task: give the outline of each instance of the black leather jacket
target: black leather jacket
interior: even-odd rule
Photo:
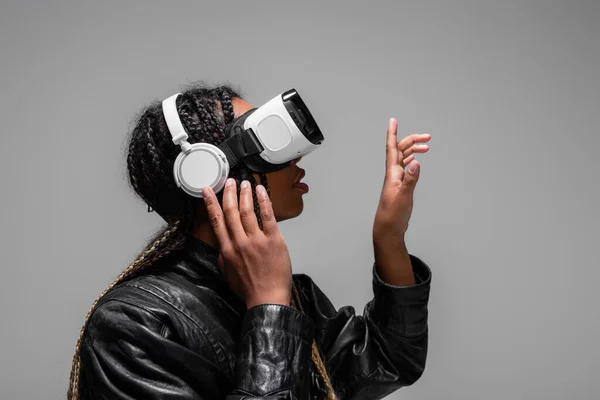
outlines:
[[[311,342],[316,339],[338,396],[342,399],[380,399],[401,387],[413,384],[423,373],[426,361],[428,337],[427,312],[431,271],[418,257],[410,255],[418,284],[405,287],[389,286],[379,278],[373,265],[373,300],[366,305],[363,316],[356,315],[353,307],[347,306],[337,310],[312,280],[304,274],[294,274],[294,281],[301,297],[304,314],[284,305],[260,305],[249,310],[229,289],[219,273],[216,249],[192,237],[186,250],[176,253],[158,268],[116,286],[101,299],[87,324],[81,350],[82,395],[84,399],[168,399],[191,400],[220,399],[323,399],[324,386],[311,361]]]

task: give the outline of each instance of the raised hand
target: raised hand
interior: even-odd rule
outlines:
[[[203,189],[204,200],[207,207],[210,222],[217,236],[220,246],[219,265],[222,274],[230,287],[246,304],[247,309],[262,304],[280,304],[289,306],[292,287],[292,276],[291,261],[286,243],[278,228],[268,196],[262,185],[256,187],[263,229],[260,229],[254,210],[254,204],[250,184],[246,181],[242,182],[238,209],[235,179],[229,178],[224,189],[222,210],[213,190],[209,186]]]
[[[397,141],[397,121],[392,118],[389,122],[387,134],[386,149],[386,173],[378,207],[373,226],[373,237],[375,241],[395,237],[403,240],[408,226],[413,206],[413,195],[420,171],[420,163],[414,159],[415,153],[423,153],[428,151],[430,147],[426,144],[431,138],[430,134],[413,134],[405,137],[401,140]],[[403,169],[408,165],[407,172]]]

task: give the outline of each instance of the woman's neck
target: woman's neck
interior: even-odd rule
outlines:
[[[193,236],[219,250],[220,248],[219,242],[217,237],[212,226],[208,221],[208,217],[206,209],[200,209],[197,216],[196,220],[194,224],[192,232]]]

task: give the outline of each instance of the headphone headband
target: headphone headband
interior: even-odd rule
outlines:
[[[188,136],[184,129],[182,125],[177,111],[176,102],[177,97],[182,93],[177,93],[164,100],[162,104],[163,113],[170,133],[172,137],[172,140],[175,145],[180,145],[188,139]]]

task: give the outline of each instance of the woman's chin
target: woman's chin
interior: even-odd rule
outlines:
[[[299,216],[302,213],[304,205],[303,202],[302,198],[299,206],[300,207],[298,207],[294,216],[295,217]]]
[[[293,204],[288,203],[286,208],[284,212],[279,214],[277,217],[277,221],[280,222],[285,220],[292,219],[298,217],[302,213],[304,205],[302,199],[297,202],[293,201]]]

